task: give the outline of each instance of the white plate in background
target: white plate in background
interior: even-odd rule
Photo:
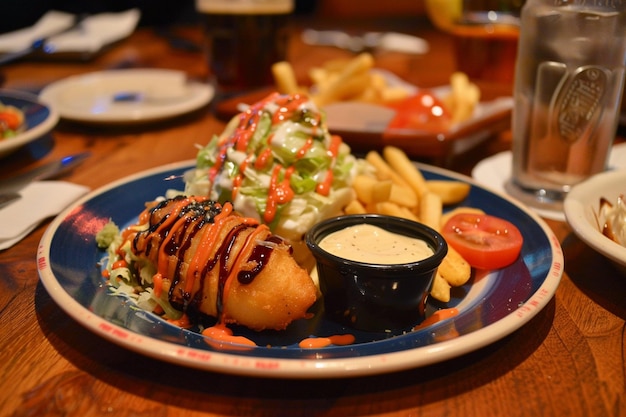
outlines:
[[[185,72],[162,69],[124,69],[103,71],[68,77],[53,83],[44,88],[40,94],[40,99],[56,108],[62,118],[80,122],[99,123],[138,123],[163,119],[181,115],[198,109],[209,103],[214,95],[213,87],[205,83],[188,81]]]

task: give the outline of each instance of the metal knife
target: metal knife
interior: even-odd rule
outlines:
[[[52,161],[20,174],[4,179],[0,180],[0,196],[16,193],[30,183],[34,181],[39,181],[57,177],[67,172],[86,159],[91,154],[88,152],[71,155]]]

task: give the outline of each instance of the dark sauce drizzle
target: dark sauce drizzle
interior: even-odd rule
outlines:
[[[178,295],[175,291],[182,279],[181,272],[186,253],[190,250],[193,238],[205,227],[217,227],[215,218],[223,211],[222,205],[207,198],[178,196],[174,198],[165,200],[148,209],[148,228],[135,234],[132,243],[132,249],[135,254],[144,253],[147,257],[154,251],[163,250],[163,255],[176,257],[176,266],[171,272],[168,261],[163,264],[168,266],[163,268],[157,264],[158,272],[170,280],[171,284],[168,293],[168,298],[174,307],[185,311],[190,307],[196,311],[202,300],[206,278],[219,262],[218,285],[216,307],[218,318],[222,315],[224,304],[224,292],[231,274],[231,268],[228,268],[229,258],[239,256],[232,251],[239,236],[244,230],[260,227],[256,222],[237,222],[228,232],[211,259],[204,263],[200,271],[192,271],[192,275],[187,274],[187,279],[199,279],[199,289],[194,295],[179,288]],[[243,285],[250,285],[268,263],[272,252],[279,245],[285,245],[284,240],[277,236],[270,235],[263,241],[249,242],[254,245],[247,259],[238,261],[246,267],[239,269],[236,279]],[[291,246],[286,245],[285,248],[292,252]]]

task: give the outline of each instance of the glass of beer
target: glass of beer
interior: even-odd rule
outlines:
[[[452,35],[454,40],[455,56],[457,70],[466,73],[470,78],[508,84],[513,83],[519,33],[519,12],[524,0],[425,0],[428,17],[436,27]]]
[[[272,64],[286,59],[288,43],[288,22],[294,8],[294,0],[196,0],[196,9],[203,20],[206,36],[206,51],[212,82],[216,88],[217,97],[227,97],[273,84],[271,69]]]

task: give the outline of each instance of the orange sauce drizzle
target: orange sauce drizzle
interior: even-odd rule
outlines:
[[[316,185],[316,192],[321,195],[326,196],[328,196],[332,187],[332,184],[334,177],[332,169],[329,169],[326,173],[324,180]]]
[[[245,171],[250,162],[253,158],[253,155],[248,155],[240,166],[239,169],[239,174],[235,177],[233,181],[232,198],[233,200],[235,198],[237,194],[245,175],[244,174]]]
[[[257,156],[257,158],[254,163],[254,168],[258,170],[265,168],[268,164],[272,155],[272,153],[271,148],[267,147]]]
[[[282,166],[278,165],[274,168],[272,173],[264,217],[265,222],[270,223],[275,217],[278,204],[284,204],[292,200],[295,194],[290,185],[290,178],[296,168],[292,166],[285,170],[282,181],[278,179],[282,171]]]
[[[231,203],[225,203],[220,213],[214,217],[214,223],[204,227],[204,231],[199,244],[187,270],[185,285],[185,292],[190,293],[193,289],[194,282],[203,267],[208,261],[211,254],[217,244],[217,237],[224,226],[233,210]]]
[[[299,159],[303,158],[312,146],[313,144],[313,139],[314,138],[310,137],[305,141],[305,143],[301,149],[299,149],[296,155],[296,158]]]
[[[202,331],[202,335],[208,338],[221,342],[231,343],[236,344],[250,346],[256,346],[256,344],[251,340],[242,336],[234,336],[232,330],[222,324],[216,324],[215,326],[211,326]]]
[[[172,319],[166,320],[170,323],[176,326],[187,329],[191,327],[191,323],[187,314],[183,314],[179,319]]]
[[[344,334],[342,335],[334,335],[326,337],[311,338],[307,338],[299,342],[299,347],[306,349],[322,348],[331,345],[336,345],[340,346],[347,345],[354,343],[355,339],[354,335],[348,334]]]
[[[331,156],[335,158],[338,154],[339,152],[339,148],[342,142],[342,140],[340,136],[336,135],[331,135],[331,141],[328,147],[328,151],[331,155]]]
[[[308,100],[307,96],[298,94],[292,95],[284,95],[286,96],[274,95],[270,96],[270,98],[275,98],[275,102],[279,107],[278,111],[273,115],[272,124],[277,124],[287,119],[291,118],[300,106]]]
[[[188,197],[177,202],[173,209],[168,216],[152,234],[160,234],[163,229],[169,229],[168,236],[173,235],[181,228],[184,226],[184,222],[177,222],[180,211],[191,202],[198,201],[203,201],[207,199],[203,197]],[[168,266],[171,257],[165,253],[167,245],[162,242],[159,247],[159,251],[157,257],[157,270],[163,273],[164,276],[167,276]]]
[[[156,298],[160,298],[162,294],[163,286],[163,276],[161,272],[157,272],[153,277],[153,285],[154,295]]]
[[[120,259],[112,264],[112,269],[123,268],[128,266],[128,264],[124,259]]]
[[[442,309],[437,311],[423,321],[418,325],[413,328],[413,330],[419,330],[441,321],[451,318],[459,314],[459,310],[456,308],[448,308],[446,309]]]

